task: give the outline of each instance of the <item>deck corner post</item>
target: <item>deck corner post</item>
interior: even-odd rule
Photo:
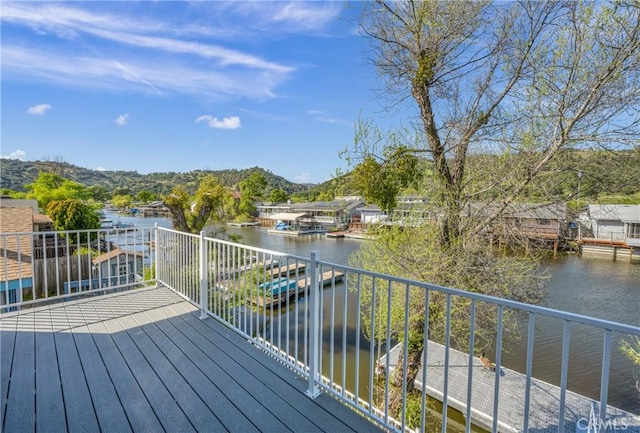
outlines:
[[[319,372],[320,346],[320,307],[319,296],[320,296],[318,279],[317,258],[317,252],[313,250],[310,254],[310,279],[309,294],[310,300],[309,304],[310,314],[309,333],[310,331],[309,346],[309,366],[308,389],[305,394],[314,400],[320,393],[317,383]]]
[[[205,240],[205,232],[201,230],[199,238],[199,254],[200,264],[199,268],[200,276],[200,319],[204,319],[207,318],[208,292],[207,269],[206,257],[205,248],[206,247]]]

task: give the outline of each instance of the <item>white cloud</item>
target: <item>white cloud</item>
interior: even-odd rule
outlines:
[[[241,127],[240,117],[234,116],[226,117],[221,120],[216,117],[209,115],[204,115],[195,119],[196,123],[206,122],[210,128],[227,129],[236,129]]]
[[[106,169],[104,167],[100,166],[96,168],[96,171],[106,171]]]
[[[299,183],[309,183],[310,175],[311,174],[304,172],[306,173],[299,174],[301,175],[294,176],[294,182]]]
[[[114,122],[119,126],[123,126],[127,124],[128,120],[129,114],[122,114],[118,115]]]
[[[51,105],[47,104],[40,104],[29,107],[26,112],[33,115],[41,115],[45,114],[46,111],[52,108]]]
[[[26,159],[26,152],[22,150],[19,149],[12,152],[8,155],[2,155],[1,158],[10,159],[15,159],[23,161]]]

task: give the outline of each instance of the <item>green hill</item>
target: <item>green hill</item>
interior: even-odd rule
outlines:
[[[215,171],[198,170],[185,173],[159,173],[141,174],[135,171],[99,171],[76,166],[65,162],[49,161],[23,161],[12,159],[0,159],[0,188],[18,191],[26,191],[25,186],[36,179],[40,171],[54,172],[87,186],[100,186],[109,191],[134,195],[141,191],[145,190],[160,194],[166,194],[177,184],[192,185],[194,191],[200,178],[210,174],[215,175],[225,187],[233,188],[237,186],[239,182],[255,172],[263,175],[267,182],[268,190],[275,189],[282,189],[289,195],[306,191],[309,185],[293,183],[280,176],[258,167],[240,170],[234,169]]]

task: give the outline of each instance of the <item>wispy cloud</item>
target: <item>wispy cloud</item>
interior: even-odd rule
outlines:
[[[114,122],[119,126],[123,126],[127,124],[128,122],[129,114],[122,114],[118,115]]]
[[[275,97],[277,87],[290,79],[296,68],[280,61],[271,60],[239,48],[241,40],[228,41],[219,36],[225,32],[208,30],[219,26],[206,22],[190,24],[172,16],[138,18],[133,12],[126,16],[119,7],[117,13],[103,5],[98,8],[84,9],[78,5],[10,2],[3,5],[2,22],[35,33],[42,42],[35,44],[26,42],[24,38],[3,37],[3,73],[7,79],[19,80],[27,77],[50,83],[83,88],[98,88],[137,91],[162,95],[166,92],[224,98],[244,98],[264,99]],[[263,9],[265,13],[250,16],[286,28],[314,29],[322,27],[335,17],[339,9],[334,5],[318,5],[301,2],[285,3],[257,2],[247,7]],[[224,6],[216,4],[210,7],[233,9],[234,16],[242,15],[247,6]],[[50,36],[42,40],[42,35]]]
[[[51,109],[51,105],[47,104],[39,104],[30,107],[27,109],[27,113],[40,116],[45,114],[45,112]]]
[[[2,155],[1,158],[10,159],[15,159],[23,161],[26,159],[26,152],[22,150],[19,149],[12,152],[8,155]]]
[[[206,122],[210,128],[225,129],[236,129],[241,127],[240,117],[234,116],[226,117],[220,120],[216,117],[209,115],[204,115],[196,118],[196,123]]]
[[[341,2],[308,2],[304,1],[278,2],[263,2],[233,2],[231,7],[237,15],[252,19],[255,26],[265,30],[294,33],[301,32],[319,32],[337,20],[342,8]]]
[[[350,127],[354,125],[352,121],[348,121],[331,116],[324,112],[319,110],[307,110],[307,114],[309,114],[316,121],[320,122],[333,124],[337,124]]]

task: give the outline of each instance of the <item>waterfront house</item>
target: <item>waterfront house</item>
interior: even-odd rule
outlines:
[[[265,203],[256,206],[258,211],[258,217],[263,223],[267,222],[273,224],[278,220],[287,221],[294,221],[299,227],[307,227],[313,229],[323,229],[328,230],[341,228],[347,225],[351,218],[359,214],[358,208],[364,203],[358,198],[350,197],[338,198],[332,201],[323,201],[304,203],[293,203],[289,202],[273,204]]]
[[[103,280],[103,286],[110,285],[110,286],[134,282],[142,277],[144,255],[142,252],[125,250],[120,248],[115,248],[98,256],[92,260],[94,267],[94,277]]]
[[[625,243],[629,246],[640,246],[640,205],[612,204],[599,205],[597,204],[590,204],[587,208],[588,227],[596,240]]]

